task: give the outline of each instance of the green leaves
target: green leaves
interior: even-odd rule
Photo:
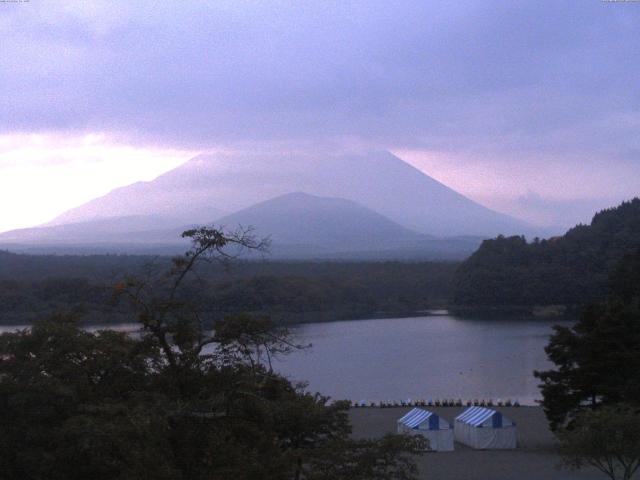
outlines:
[[[640,410],[625,405],[614,407],[604,407],[597,410],[584,412],[576,421],[574,427],[570,430],[563,430],[559,432],[563,462],[566,467],[577,469],[585,465],[590,465],[600,470],[614,480],[618,479],[629,480],[640,467]]]
[[[556,369],[534,374],[542,380],[541,390],[544,398],[542,403],[553,430],[573,421],[583,410],[603,405],[609,405],[625,402],[640,405],[640,309],[638,305],[639,297],[627,294],[629,287],[622,281],[623,293],[618,290],[619,283],[613,282],[612,295],[606,304],[587,308],[580,319],[572,328],[556,327],[546,350],[549,359],[556,365]],[[635,270],[624,277],[632,285],[640,285],[640,270]],[[629,257],[619,264],[618,270],[640,258],[640,251],[633,257]]]
[[[589,226],[579,225],[571,229],[563,236],[527,243],[523,236],[500,237],[484,241],[478,250],[460,266],[454,278],[452,299],[455,304],[475,307],[488,306],[530,307],[538,305],[561,305],[573,307],[603,301],[607,294],[607,277],[611,268],[626,255],[640,247],[640,198],[636,198],[615,208],[598,213]]]
[[[379,441],[351,441],[347,402],[330,403],[328,398],[308,392],[275,373],[270,366],[273,357],[301,347],[292,342],[286,329],[278,328],[266,316],[234,315],[213,323],[213,332],[206,329],[194,295],[181,291],[198,262],[210,256],[225,260],[229,254],[221,249],[233,243],[248,248],[260,246],[241,233],[229,235],[207,228],[184,232],[195,241],[187,255],[174,260],[170,271],[117,284],[117,292],[129,298],[133,314],[139,319],[142,331],[134,336],[110,331],[90,332],[81,329],[73,319],[62,317],[38,324],[28,331],[0,335],[0,463],[6,480],[77,479],[111,480],[160,479],[182,480],[325,479],[413,479],[417,469],[409,454],[419,451],[419,440],[392,436]],[[197,290],[198,280],[190,284],[190,291]]]
[[[310,480],[383,480],[389,479],[406,480],[414,480],[418,472],[416,465],[410,455],[424,451],[426,447],[426,440],[420,436],[388,435],[377,441],[369,440],[351,440],[343,439],[329,443],[308,460],[303,478]]]

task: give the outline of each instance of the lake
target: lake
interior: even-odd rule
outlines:
[[[418,317],[344,321],[304,324],[290,328],[297,343],[313,343],[310,349],[293,353],[276,361],[274,367],[293,381],[308,381],[310,391],[318,391],[335,399],[349,399],[355,401],[367,401],[452,398],[457,399],[517,399],[523,404],[534,404],[539,397],[538,380],[533,377],[533,371],[549,368],[544,349],[555,323],[538,319],[495,320],[488,318],[465,319],[446,314],[437,314]],[[136,330],[137,324],[127,324],[109,327],[125,331]],[[0,327],[0,332],[12,330],[18,327]],[[93,325],[90,330],[107,327]]]
[[[450,398],[473,399],[516,399],[525,404],[534,404],[540,397],[537,380],[532,371],[550,368],[544,350],[555,322],[522,319],[516,320],[462,319],[447,314],[409,318],[362,320],[300,325],[291,329],[298,342],[314,344],[309,350],[294,353],[278,361],[275,367],[292,380],[307,380],[310,390],[321,392],[334,398],[367,401]]]

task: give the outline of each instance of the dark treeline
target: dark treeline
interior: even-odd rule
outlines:
[[[536,371],[535,376],[541,380],[542,406],[552,429],[559,439],[562,465],[570,469],[579,469],[586,465],[596,468],[609,478],[630,480],[640,467],[640,437],[637,432],[640,427],[640,248],[633,253],[625,255],[612,270],[609,283],[610,293],[604,303],[586,307],[573,325],[556,325],[545,350],[553,367],[545,371]]]
[[[105,279],[109,278],[115,280],[125,272],[133,274],[140,271],[142,267],[152,261],[154,257],[127,255],[39,255],[17,254],[6,251],[0,251],[0,280],[9,280],[24,281],[28,280],[37,281],[49,278],[85,278],[89,280]],[[164,260],[168,266],[168,258]]]
[[[199,265],[192,287],[199,292],[198,302],[202,308],[217,316],[246,311],[268,313],[276,319],[291,322],[345,319],[380,314],[406,314],[445,303],[450,293],[449,288],[457,264],[446,262],[298,262],[238,261],[228,268],[218,263]],[[150,272],[166,269],[170,262],[169,257],[119,256],[31,256],[0,252],[0,322],[7,324],[29,323],[45,315],[61,312],[72,313],[96,323],[127,321],[127,307],[114,300],[113,286],[130,276],[143,276]]]
[[[273,370],[271,359],[305,347],[294,342],[286,328],[276,326],[266,316],[234,315],[215,320],[210,330],[202,320],[210,315],[198,307],[206,286],[195,273],[196,264],[225,257],[222,248],[231,243],[259,252],[262,244],[251,236],[203,228],[184,233],[192,240],[192,247],[186,255],[174,258],[166,268],[127,278],[114,286],[118,296],[126,299],[130,318],[139,325],[139,336],[108,330],[88,332],[72,317],[61,315],[34,323],[33,328],[0,334],[0,462],[3,480],[149,480],[415,480],[418,472],[413,456],[427,449],[428,442],[418,436],[387,435],[379,440],[352,440],[348,412],[350,403],[308,392],[303,384],[294,384]]]
[[[491,240],[486,240],[474,254],[460,266],[453,280],[452,299],[454,304],[465,306],[513,306],[558,305],[577,306],[602,302],[608,293],[608,276],[613,267],[622,257],[640,246],[640,199],[636,198],[617,207],[600,212],[595,215],[590,225],[578,225],[567,232],[564,236],[543,240],[536,239],[529,244],[523,237],[501,237]]]
[[[535,374],[542,380],[541,390],[544,398],[542,404],[553,429],[561,428],[577,418],[583,411],[598,408],[603,405],[630,403],[640,408],[640,248],[633,253],[625,255],[612,270],[609,280],[610,294],[602,304],[588,306],[573,326],[556,326],[545,352],[557,368]]]
[[[263,312],[280,321],[295,322],[347,319],[381,315],[408,315],[420,310],[451,304],[460,307],[524,307],[552,305],[580,306],[603,301],[609,291],[607,279],[613,265],[627,253],[640,246],[640,199],[634,200],[596,214],[591,225],[579,225],[560,237],[528,243],[523,237],[500,237],[486,242],[463,264],[452,262],[260,261],[235,261],[230,268],[220,263],[203,264],[198,267],[192,288],[199,292],[198,304],[216,317],[241,312]],[[45,315],[62,312],[75,314],[96,323],[128,321],[126,307],[114,301],[113,286],[130,276],[143,277],[151,272],[165,270],[170,264],[170,257],[123,255],[61,256],[50,255],[36,256],[0,252],[0,324],[29,323]]]

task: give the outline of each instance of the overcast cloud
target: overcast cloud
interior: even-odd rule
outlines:
[[[263,144],[361,147],[406,152],[410,161],[455,188],[503,211],[520,212],[532,198],[539,218],[542,200],[575,202],[580,199],[608,202],[640,193],[640,3],[584,1],[496,1],[332,2],[177,2],[119,1],[99,2],[32,2],[0,4],[0,134],[7,136],[38,133],[73,138],[95,133],[131,147],[196,151],[223,148],[259,148]],[[544,217],[547,224],[564,220]]]

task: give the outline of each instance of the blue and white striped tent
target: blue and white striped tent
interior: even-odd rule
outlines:
[[[429,450],[436,451],[453,451],[453,431],[449,422],[432,412],[418,408],[414,408],[397,421],[397,429],[398,433],[404,433],[414,435],[421,435],[429,440]]]
[[[454,428],[455,440],[476,449],[512,449],[516,448],[517,442],[517,437],[516,424],[509,419],[503,416],[501,412],[489,408],[474,406],[467,409],[455,418]]]

